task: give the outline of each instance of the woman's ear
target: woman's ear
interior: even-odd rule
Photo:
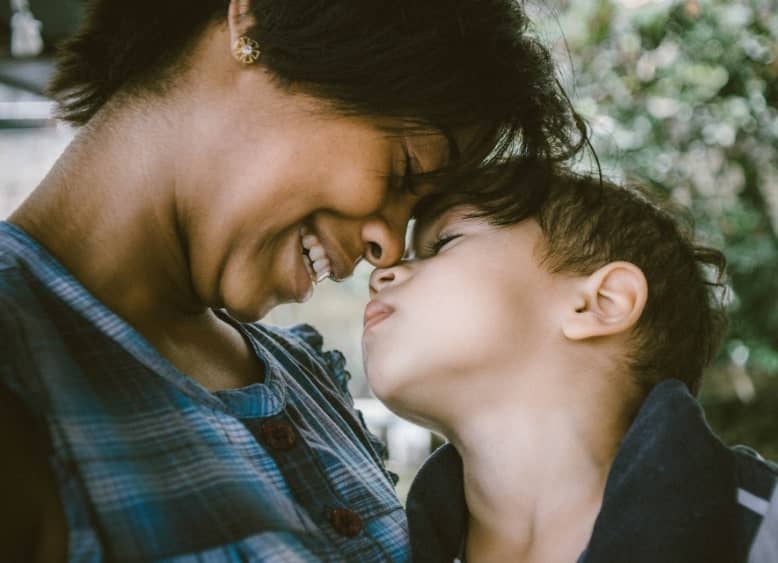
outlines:
[[[256,25],[256,20],[251,9],[252,5],[252,0],[230,0],[228,11],[228,24],[230,32],[231,49],[241,37],[246,35],[250,29]]]
[[[624,333],[633,328],[640,318],[646,303],[648,292],[647,282],[641,269],[631,263],[622,261],[609,263],[582,280],[577,289],[578,295],[574,305],[564,319],[562,329],[565,337],[571,340],[578,340]]]

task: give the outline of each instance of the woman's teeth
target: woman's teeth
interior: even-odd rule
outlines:
[[[315,234],[310,233],[303,227],[301,230],[304,259],[309,274],[314,282],[318,283],[331,276],[331,264],[324,248],[319,241]]]

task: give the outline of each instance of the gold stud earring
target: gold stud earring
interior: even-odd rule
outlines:
[[[238,38],[233,45],[233,54],[236,60],[244,64],[252,64],[257,61],[261,53],[259,45],[256,41],[245,35]]]

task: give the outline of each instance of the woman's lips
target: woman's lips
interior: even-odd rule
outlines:
[[[392,314],[394,310],[393,308],[379,301],[372,300],[366,306],[364,314],[364,319],[363,330],[367,330],[380,322]]]

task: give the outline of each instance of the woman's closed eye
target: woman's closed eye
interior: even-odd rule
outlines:
[[[417,184],[415,174],[413,170],[412,163],[413,158],[406,150],[405,155],[405,167],[403,175],[401,178],[401,186],[403,191],[417,196]]]

